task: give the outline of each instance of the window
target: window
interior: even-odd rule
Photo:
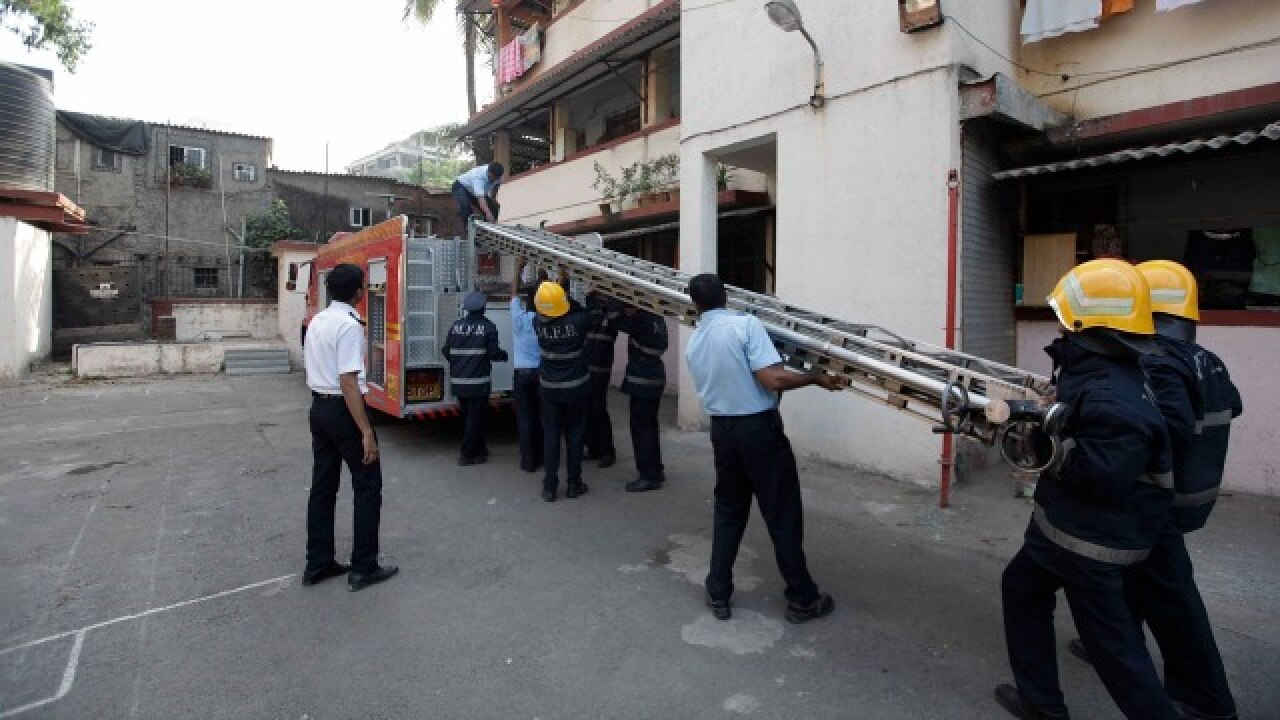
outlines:
[[[256,181],[256,166],[248,163],[233,163],[232,168],[232,175],[234,180],[242,182],[252,182]]]
[[[195,289],[217,289],[219,286],[219,269],[215,267],[197,267],[193,269],[193,281]]]
[[[110,171],[118,171],[120,167],[119,164],[119,156],[116,152],[97,147],[92,147],[92,155],[91,166],[93,170]]]
[[[378,159],[378,169],[389,169],[395,166],[396,158],[393,156]]]
[[[204,148],[185,146],[169,145],[169,163],[171,166],[175,165],[186,164],[195,166],[203,169],[207,168],[206,161],[207,153]]]
[[[605,119],[605,130],[600,142],[607,142],[641,130],[641,122],[640,105],[637,104],[621,111],[608,115]]]
[[[372,225],[372,212],[370,208],[350,208],[350,225],[353,227],[368,227]]]

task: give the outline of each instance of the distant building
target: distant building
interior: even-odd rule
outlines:
[[[407,138],[387,145],[377,152],[361,157],[346,167],[346,172],[351,175],[381,177],[393,179],[403,182],[409,182],[415,169],[425,164],[449,159],[453,157],[449,150],[429,142],[424,133],[415,133]]]
[[[289,209],[292,221],[302,232],[302,238],[320,243],[339,231],[349,232],[381,222],[393,216],[403,214],[409,217],[417,235],[457,235],[462,232],[452,197],[447,191],[432,190],[388,178],[292,171],[270,168],[267,172],[269,187],[273,197],[283,200]]]

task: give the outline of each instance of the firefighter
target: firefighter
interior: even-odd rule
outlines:
[[[668,346],[668,335],[666,321],[656,314],[629,306],[624,310],[621,329],[628,334],[628,358],[622,392],[630,397],[630,431],[638,477],[624,487],[629,492],[642,492],[659,489],[665,480],[664,468],[661,455],[658,415],[666,378],[663,356]]]
[[[557,498],[562,438],[566,457],[566,497],[572,499],[584,494],[589,490],[581,476],[581,464],[589,388],[585,346],[590,316],[579,303],[568,298],[564,288],[556,282],[545,281],[540,284],[535,297],[535,305],[538,315],[535,325],[541,356],[539,368],[542,397],[544,475],[542,498],[549,503]],[[562,269],[559,277],[567,282],[567,276]]]
[[[542,453],[543,447],[538,368],[540,361],[540,352],[534,326],[536,316],[534,300],[537,285],[521,283],[522,272],[528,260],[522,256],[517,262],[511,286],[511,302],[510,306],[514,355],[513,391],[517,425],[521,469],[530,473],[535,472],[542,464]]]
[[[1150,555],[1173,499],[1172,459],[1165,424],[1144,379],[1140,356],[1156,351],[1148,285],[1137,269],[1122,260],[1102,259],[1080,264],[1061,279],[1048,300],[1065,331],[1045,350],[1053,360],[1057,400],[1070,408],[1062,432],[1061,452],[1036,485],[1034,510],[1022,546],[1002,576],[1002,598],[1006,641],[1016,685],[999,685],[995,692],[996,701],[1019,718],[1068,718],[1058,679],[1053,617],[1056,591],[1063,590],[1082,640],[1105,687],[1126,717],[1147,720],[1175,720],[1178,716],[1159,679],[1140,627],[1131,615],[1124,594],[1124,572]]]
[[[498,328],[485,316],[486,296],[479,291],[466,294],[463,303],[464,316],[452,324],[441,353],[449,361],[451,389],[459,404],[464,424],[464,432],[458,462],[461,466],[481,464],[488,460],[488,450],[485,440],[485,423],[490,395],[492,362],[505,362],[508,358],[506,351],[499,347]]]
[[[1136,620],[1146,622],[1161,649],[1164,665],[1164,685],[1171,699],[1185,718],[1236,718],[1236,709],[1202,598],[1196,584],[1183,535],[1203,527],[1216,499],[1226,458],[1231,421],[1242,413],[1241,397],[1221,359],[1196,343],[1196,324],[1199,320],[1197,283],[1192,273],[1178,263],[1158,259],[1136,266],[1148,282],[1161,356],[1144,356],[1143,363],[1169,432],[1172,447],[1175,496],[1168,520],[1148,558],[1128,569],[1125,576],[1125,591]],[[1087,661],[1087,652],[1077,639],[1070,644],[1073,653]]]
[[[615,464],[616,456],[611,423],[607,403],[620,316],[618,302],[594,290],[586,296],[586,305],[590,318],[586,346],[588,369],[590,377],[584,459],[596,460],[599,468],[608,468]]]

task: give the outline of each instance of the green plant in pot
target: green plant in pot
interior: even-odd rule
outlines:
[[[637,198],[637,205],[642,206],[655,203],[655,178],[653,165],[646,162],[638,162],[632,166],[635,170],[633,191]]]
[[[595,162],[594,167],[596,174],[596,178],[591,187],[601,195],[601,201],[599,205],[601,212],[606,218],[614,215],[618,212],[619,206],[625,196],[625,190],[620,180],[608,172],[599,162]]]
[[[734,178],[732,169],[728,166],[722,163],[717,163],[717,191],[722,192],[727,191]]]
[[[660,157],[653,161],[655,168],[654,174],[656,179],[655,183],[662,202],[679,201],[679,156],[673,153]]]

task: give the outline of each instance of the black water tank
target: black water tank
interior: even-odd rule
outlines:
[[[56,114],[53,93],[52,72],[9,63],[0,63],[0,186],[29,190],[50,191],[54,189]]]

